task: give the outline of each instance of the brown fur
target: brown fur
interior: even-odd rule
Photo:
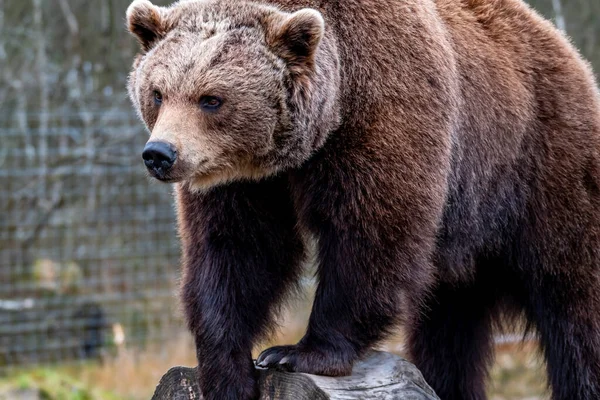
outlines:
[[[318,287],[307,334],[297,345],[266,349],[258,361],[265,366],[282,365],[292,370],[331,375],[349,374],[353,362],[402,320],[408,329],[411,357],[442,399],[485,399],[484,381],[492,354],[492,329],[502,316],[524,315],[540,337],[554,399],[600,399],[600,98],[591,70],[562,35],[519,0],[350,0],[344,1],[274,0],[271,6],[232,0],[182,1],[166,9],[138,0],[128,10],[128,25],[146,50],[134,64],[129,87],[133,103],[152,133],[150,141],[165,141],[177,148],[178,159],[163,180],[177,183],[177,203],[185,273],[183,294],[189,325],[196,338],[201,386],[206,399],[251,399],[257,396],[250,350],[272,325],[272,314],[297,279],[304,250],[302,237],[308,232],[318,237]],[[224,99],[215,113],[199,109],[198,100],[207,95]],[[161,106],[152,101],[155,89],[164,96]]]

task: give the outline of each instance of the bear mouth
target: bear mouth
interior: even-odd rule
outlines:
[[[155,177],[155,179],[156,179],[162,183],[175,183],[179,181],[179,179],[167,178],[161,178]]]
[[[168,174],[163,173],[159,173],[155,171],[149,171],[149,176],[163,183],[175,183],[181,180],[180,178],[171,176]]]

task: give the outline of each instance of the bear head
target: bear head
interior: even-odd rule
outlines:
[[[204,189],[230,181],[248,179],[257,180],[300,165],[322,146],[328,134],[339,125],[338,95],[339,65],[335,42],[327,32],[322,15],[315,9],[301,9],[291,13],[257,3],[227,0],[182,0],[169,7],[158,7],[146,0],[135,0],[127,10],[128,29],[140,42],[141,52],[136,58],[129,77],[128,90],[132,102],[151,134],[143,154],[144,161],[151,175],[164,182],[183,182],[195,190]]]

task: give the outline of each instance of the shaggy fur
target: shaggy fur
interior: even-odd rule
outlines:
[[[409,331],[409,354],[442,400],[485,400],[484,384],[493,349],[492,330],[499,320],[521,314],[539,335],[554,400],[600,399],[600,98],[591,70],[562,35],[519,0],[273,0],[270,6],[239,0],[184,0],[168,8],[155,7],[146,0],[136,0],[128,10],[128,25],[145,50],[135,61],[128,86],[133,103],[152,133],[150,141],[164,141],[177,150],[177,162],[160,180],[177,183],[176,191],[184,270],[183,300],[190,328],[196,339],[201,388],[206,399],[255,399],[257,395],[251,348],[273,326],[273,313],[299,277],[306,233],[318,238],[318,288],[306,335],[298,344],[268,349],[258,358],[259,365],[283,365],[290,370],[329,375],[348,375],[355,360],[380,340],[401,320]],[[216,96],[223,101],[214,113],[198,107],[203,96]]]

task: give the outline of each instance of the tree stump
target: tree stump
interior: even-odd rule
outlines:
[[[259,369],[260,400],[323,400],[328,399],[337,400],[365,399],[382,400],[439,400],[439,398],[425,381],[419,370],[403,358],[389,353],[373,351],[355,365],[351,376],[334,378],[300,373],[292,373],[269,369]],[[151,400],[202,400],[197,381],[197,368],[174,367],[163,376]]]

